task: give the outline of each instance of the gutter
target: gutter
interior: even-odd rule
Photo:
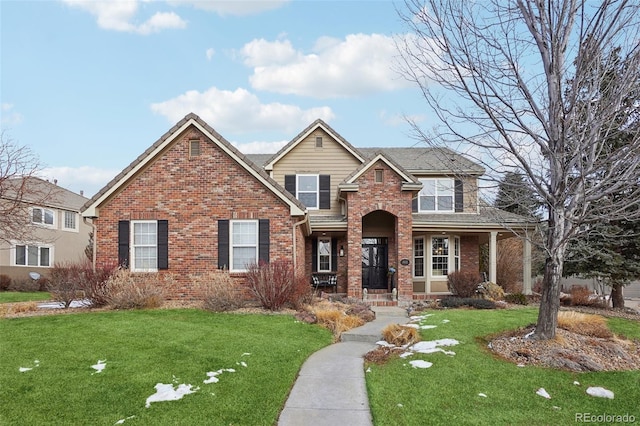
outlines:
[[[95,217],[87,217],[83,216],[83,222],[87,225],[92,226],[93,236],[92,259],[92,269],[94,273],[96,271],[97,247],[97,230],[96,226],[93,222],[93,219],[97,218]],[[92,219],[90,223],[86,221],[89,219]]]
[[[293,255],[293,263],[294,271],[298,270],[297,269],[297,250],[296,229],[297,227],[305,223],[307,223],[309,228],[309,225],[310,227],[308,214],[305,214],[304,219],[293,224],[292,228],[292,232],[293,248],[292,247]]]

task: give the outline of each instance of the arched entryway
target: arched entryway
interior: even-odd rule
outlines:
[[[362,288],[366,288],[369,290],[378,290],[391,291],[392,282],[390,278],[389,271],[390,266],[394,265],[397,260],[397,248],[395,231],[396,227],[396,217],[392,214],[385,211],[378,210],[365,215],[362,219],[361,266],[362,264]]]

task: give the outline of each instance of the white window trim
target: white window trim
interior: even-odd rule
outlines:
[[[61,216],[61,229],[65,231],[72,232],[79,232],[79,214],[76,212],[69,210],[63,210]],[[74,220],[75,226],[74,228],[70,228],[66,227],[66,217],[67,213],[70,213],[74,215]]]
[[[296,174],[296,197],[299,201],[301,196],[299,196],[301,192],[307,194],[312,193],[309,191],[299,191],[300,186],[299,179],[301,177],[315,177],[316,181],[316,192],[315,190],[316,198],[315,207],[306,206],[308,210],[319,210],[319,197],[320,189],[319,174]]]
[[[158,233],[157,220],[132,220],[130,223],[130,267],[132,272],[158,272],[157,263]],[[156,268],[135,268],[136,263],[135,250],[136,247],[151,247],[151,245],[134,245],[135,233],[135,224],[141,224],[144,223],[151,223],[155,224],[156,228],[156,239],[155,243],[156,255]]]
[[[33,206],[35,207],[30,207],[29,211],[30,217],[29,215],[30,224],[38,226],[52,229],[56,229],[56,211],[53,209],[37,206]],[[43,214],[42,216],[43,222],[33,222],[33,210],[36,209],[42,210]],[[45,212],[47,211],[51,212],[52,216],[52,224],[47,224],[44,222]]]
[[[421,189],[418,195],[418,213],[450,213],[455,212],[455,183],[453,178],[419,178],[419,180],[423,185],[423,189]],[[451,182],[452,193],[451,197],[452,197],[451,209],[445,210],[439,209],[437,187],[438,189],[437,180],[447,180]],[[425,210],[421,208],[420,198],[425,195],[423,194],[424,188],[424,184],[427,182],[435,182],[435,210]]]
[[[449,273],[461,270],[462,267],[461,262],[461,247],[459,235],[444,234],[442,235],[431,235],[428,239],[428,245],[429,245],[427,253],[428,260],[429,276],[431,279],[438,280],[446,279]],[[433,238],[448,238],[447,273],[447,275],[433,275]],[[456,245],[457,244],[458,252],[456,255]],[[456,266],[456,258],[458,262]],[[457,265],[457,269],[455,269]]]
[[[332,239],[330,238],[318,238],[317,245],[318,243],[317,250],[317,257],[316,261],[318,272],[331,272],[332,270]],[[321,254],[320,251],[320,245],[322,241],[327,242],[328,242],[329,246],[329,265],[328,269],[320,269],[320,263],[321,265],[320,258]]]
[[[233,255],[235,247],[255,247],[255,263],[257,264],[259,260],[259,220],[231,220],[229,228],[229,272],[245,272],[248,270],[246,268],[242,269],[233,269],[234,261]],[[255,227],[256,231],[255,236],[255,244],[242,244],[235,245],[233,239],[233,230],[234,224],[241,223],[246,223],[249,222],[255,223]]]
[[[449,235],[432,235],[429,239],[429,265],[430,277],[433,279],[446,279],[447,275],[451,272],[450,270],[452,250],[451,243],[451,239]],[[433,264],[434,259],[433,248],[433,240],[436,238],[448,239],[447,269],[447,274],[443,275],[434,275]]]
[[[10,259],[10,263],[12,266],[24,268],[49,268],[53,267],[54,263],[54,246],[50,244],[32,242],[30,243],[26,243],[15,241],[11,241]],[[17,246],[36,247],[38,248],[38,265],[28,265],[28,257],[25,258],[25,265],[17,264]],[[49,266],[41,266],[40,251],[41,248],[49,248]],[[26,252],[24,256],[28,256]],[[28,251],[28,248],[24,250]]]
[[[425,243],[425,239],[424,235],[419,237],[413,237],[413,245],[412,249],[413,253],[413,262],[414,266],[412,269],[412,273],[414,278],[423,278],[427,275],[426,271],[428,266],[427,263],[428,256],[427,255],[427,247]],[[417,258],[421,258],[423,261],[423,275],[415,275],[415,267]],[[418,257],[415,253],[415,241],[422,240],[423,250],[423,255]]]

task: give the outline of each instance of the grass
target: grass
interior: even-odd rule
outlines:
[[[576,413],[631,415],[640,420],[640,371],[584,373],[572,373],[537,367],[520,368],[513,364],[497,358],[488,351],[485,336],[534,323],[538,313],[532,309],[514,310],[453,310],[431,311],[432,315],[424,320],[422,324],[434,324],[436,328],[421,331],[422,340],[452,338],[461,341],[459,345],[446,348],[457,353],[451,356],[440,353],[415,355],[407,359],[396,358],[383,365],[372,365],[366,375],[368,393],[375,425],[451,425],[493,425],[497,424],[528,425],[571,424],[576,421]],[[608,322],[612,332],[640,340],[640,328],[637,322],[611,318]],[[588,386],[601,386],[614,392],[615,399],[596,398],[585,394]],[[429,369],[415,369],[408,365],[408,359],[424,359],[434,364]],[[535,394],[538,388],[545,388],[552,398],[548,400]]]
[[[45,301],[51,299],[50,293],[46,292],[26,292],[6,291],[2,291],[0,294],[0,303],[11,303],[31,301]]]
[[[220,314],[192,309],[175,310],[114,311],[0,320],[0,424],[95,424],[114,425],[118,420],[135,417],[126,421],[134,424],[185,425],[201,424],[274,425],[303,361],[311,354],[332,341],[331,332],[316,326],[295,322],[291,316],[281,315]],[[178,401],[152,403],[150,408],[145,408],[146,399],[153,394],[156,383],[191,384],[200,389]],[[207,372],[234,367],[235,373],[223,372],[218,383],[204,384]],[[100,360],[106,360],[105,370],[96,374],[92,366]],[[31,371],[19,372],[19,367],[33,367]]]

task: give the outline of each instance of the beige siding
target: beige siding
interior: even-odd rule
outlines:
[[[331,210],[310,210],[311,215],[341,214],[340,205],[337,199],[337,186],[362,164],[341,145],[321,129],[316,129],[275,164],[272,177],[280,184],[284,186],[284,175],[299,174],[327,174],[331,176]],[[319,136],[323,138],[323,147],[316,147],[316,139]]]

